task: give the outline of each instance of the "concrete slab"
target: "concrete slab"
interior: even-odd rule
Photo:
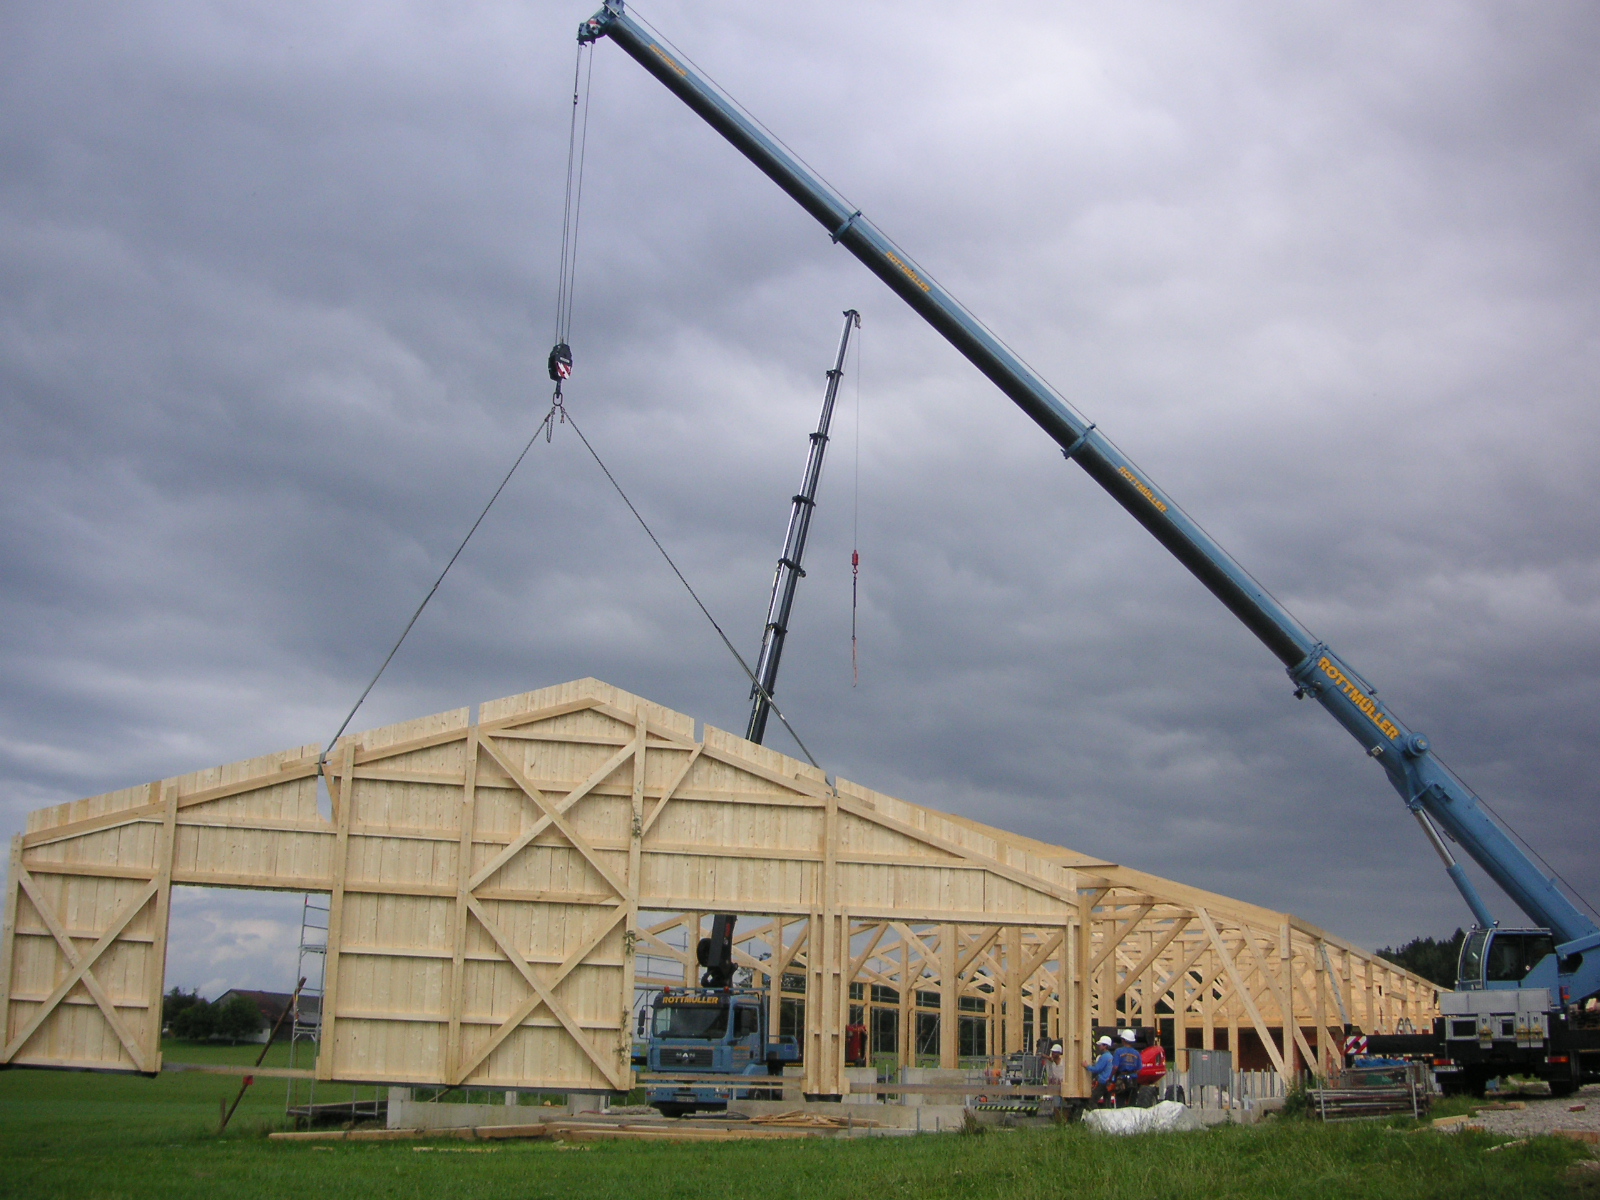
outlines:
[[[952,1084],[964,1089],[983,1086],[986,1082],[982,1071],[954,1069],[903,1067],[900,1071],[899,1082],[906,1084],[927,1085]],[[964,1105],[967,1093],[963,1090],[949,1093],[934,1093],[906,1094],[901,1102],[908,1106],[935,1106]]]
[[[523,1125],[587,1113],[603,1112],[602,1100],[593,1096],[578,1096],[568,1103],[547,1105],[505,1104],[473,1104],[422,1102],[414,1100],[410,1088],[390,1088],[386,1124],[389,1129],[447,1129]]]

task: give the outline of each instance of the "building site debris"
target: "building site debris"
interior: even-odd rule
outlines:
[[[1486,1152],[1491,1153],[1500,1151],[1510,1148],[1530,1144],[1533,1139],[1525,1137],[1486,1148]]]
[[[1425,1065],[1402,1062],[1342,1069],[1329,1072],[1328,1087],[1308,1090],[1308,1095],[1315,1105],[1319,1118],[1325,1122],[1369,1119],[1409,1113],[1414,1119],[1425,1115],[1431,1103],[1433,1088]]]
[[[754,1125],[830,1129],[845,1129],[854,1127],[869,1128],[880,1128],[882,1123],[874,1120],[857,1117],[853,1114],[841,1117],[818,1113],[795,1110],[790,1112],[748,1118],[748,1123]]]
[[[1154,1132],[1177,1132],[1199,1130],[1206,1127],[1185,1105],[1175,1101],[1162,1101],[1149,1108],[1100,1109],[1087,1113],[1083,1119],[1084,1125],[1096,1133],[1120,1136]]]

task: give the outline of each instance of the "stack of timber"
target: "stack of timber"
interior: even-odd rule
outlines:
[[[708,913],[738,913],[736,962],[767,995],[774,1030],[790,997],[803,1002],[804,1094],[848,1095],[844,1027],[863,1009],[879,1053],[907,1067],[959,1068],[962,1044],[981,1039],[985,1054],[1013,1055],[1042,1038],[1062,1041],[1069,1063],[1091,1058],[1095,1026],[1170,1023],[1177,1046],[1246,1048],[1285,1080],[1337,1065],[1346,1020],[1373,1032],[1427,1024],[1437,1012],[1436,987],[1301,919],[887,796],[709,726],[590,678],[465,708],[342,738],[325,761],[331,813],[319,812],[316,744],[35,811],[12,843],[0,959],[0,1064],[152,1073],[162,1069],[160,1031],[171,887],[193,885],[327,893],[330,917],[317,1079],[364,1084],[622,1093],[633,1088],[632,1010],[636,989],[683,982]]]
[[[832,1130],[849,1129],[857,1127],[876,1128],[881,1123],[858,1117],[853,1113],[841,1117],[820,1113],[795,1110],[786,1113],[749,1117],[749,1124],[764,1127],[809,1128]]]

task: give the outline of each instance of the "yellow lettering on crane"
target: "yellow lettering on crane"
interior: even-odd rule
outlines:
[[[1158,498],[1151,488],[1142,481],[1127,466],[1119,467],[1119,474],[1126,479],[1160,512],[1165,513],[1169,506]]]
[[[651,43],[648,48],[653,52],[674,71],[680,76],[686,76],[688,72],[656,44]]]
[[[891,252],[886,252],[886,257],[895,265],[915,284],[924,292],[930,292],[930,285],[920,277],[916,271]]]
[[[1359,688],[1325,656],[1319,660],[1318,666],[1334,685],[1390,739],[1398,737],[1400,732],[1398,727],[1389,721],[1376,702]]]

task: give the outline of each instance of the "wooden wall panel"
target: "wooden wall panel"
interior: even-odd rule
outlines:
[[[1253,1025],[1283,1070],[1328,1054],[1331,995],[1373,1024],[1430,1018],[1437,1005],[1433,988],[1296,919],[885,796],[710,727],[697,742],[693,720],[590,679],[482,704],[476,725],[463,708],[344,738],[323,763],[333,814],[318,812],[318,748],[312,745],[38,811],[14,843],[0,956],[0,1062],[154,1072],[160,1068],[159,1016],[170,887],[193,884],[332,893],[321,1079],[592,1090],[627,1089],[636,952],[693,968],[691,955],[662,941],[674,929],[691,948],[704,913],[744,913],[739,959],[778,1004],[778,975],[807,978],[807,1088],[842,1091],[842,1034],[852,981],[887,988],[908,1027],[919,995],[938,994],[942,1011],[986,1022],[990,1047],[1022,1045],[1026,1008],[1039,1036],[1067,1036],[1081,1050],[1090,1018],[1147,1022],[1166,1016],[1207,1032]],[[1282,1036],[1285,1012],[1317,1037]],[[909,1027],[898,1050],[911,1056]]]

